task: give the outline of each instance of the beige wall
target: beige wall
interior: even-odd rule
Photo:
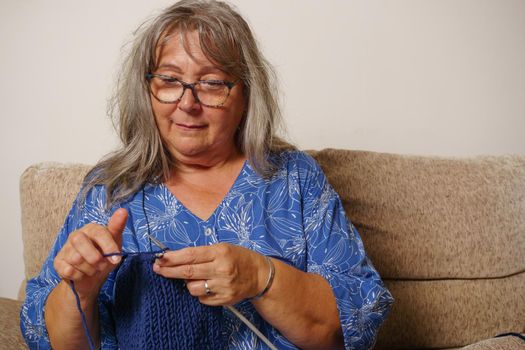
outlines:
[[[390,152],[462,156],[480,154],[525,153],[525,0],[374,0],[347,1],[279,0],[234,0],[252,25],[268,58],[275,64],[281,78],[285,114],[291,139],[303,148],[336,147]],[[0,296],[14,297],[23,275],[18,188],[18,177],[26,167],[34,162],[49,161],[93,163],[117,145],[105,113],[105,105],[118,64],[120,46],[130,39],[134,28],[144,19],[172,1],[114,0],[79,1],[75,0],[1,0],[0,5],[0,99],[2,124],[0,135],[3,193],[0,199],[0,217],[3,223],[0,248]]]

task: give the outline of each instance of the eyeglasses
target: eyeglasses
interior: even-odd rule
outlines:
[[[173,77],[161,74],[156,74],[148,73],[144,76],[149,83],[150,92],[159,102],[169,104],[179,102],[187,89],[190,89],[196,101],[205,106],[210,107],[220,107],[225,103],[230,94],[232,88],[237,84],[239,80],[232,82],[221,80],[202,80],[192,83],[187,83]]]

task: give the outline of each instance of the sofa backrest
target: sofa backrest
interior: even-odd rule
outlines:
[[[39,272],[49,252],[59,230],[64,223],[67,214],[81,186],[83,178],[89,169],[88,165],[46,162],[33,165],[26,169],[20,178],[20,191],[22,234],[24,250],[25,280],[35,277]],[[19,294],[19,299],[24,299],[24,291],[22,287]]]
[[[370,152],[328,149],[310,152],[323,168],[331,184],[340,195],[348,215],[361,234],[368,254],[396,299],[392,312],[380,332],[375,349],[459,347],[509,331],[524,332],[525,301],[522,294],[525,289],[525,157],[511,156],[458,159],[396,155]],[[22,222],[26,279],[37,274],[78,191],[89,166],[43,163],[28,168],[21,177]]]

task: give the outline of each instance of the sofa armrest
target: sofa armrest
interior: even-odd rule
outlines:
[[[0,297],[0,343],[2,348],[9,349],[28,349],[23,339],[20,328],[20,311],[22,303],[21,301]]]

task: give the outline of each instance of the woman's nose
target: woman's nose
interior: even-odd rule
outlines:
[[[191,88],[186,88],[178,104],[178,108],[188,113],[190,112],[194,112],[200,110],[201,106],[199,102],[195,96],[194,97],[194,93]]]

